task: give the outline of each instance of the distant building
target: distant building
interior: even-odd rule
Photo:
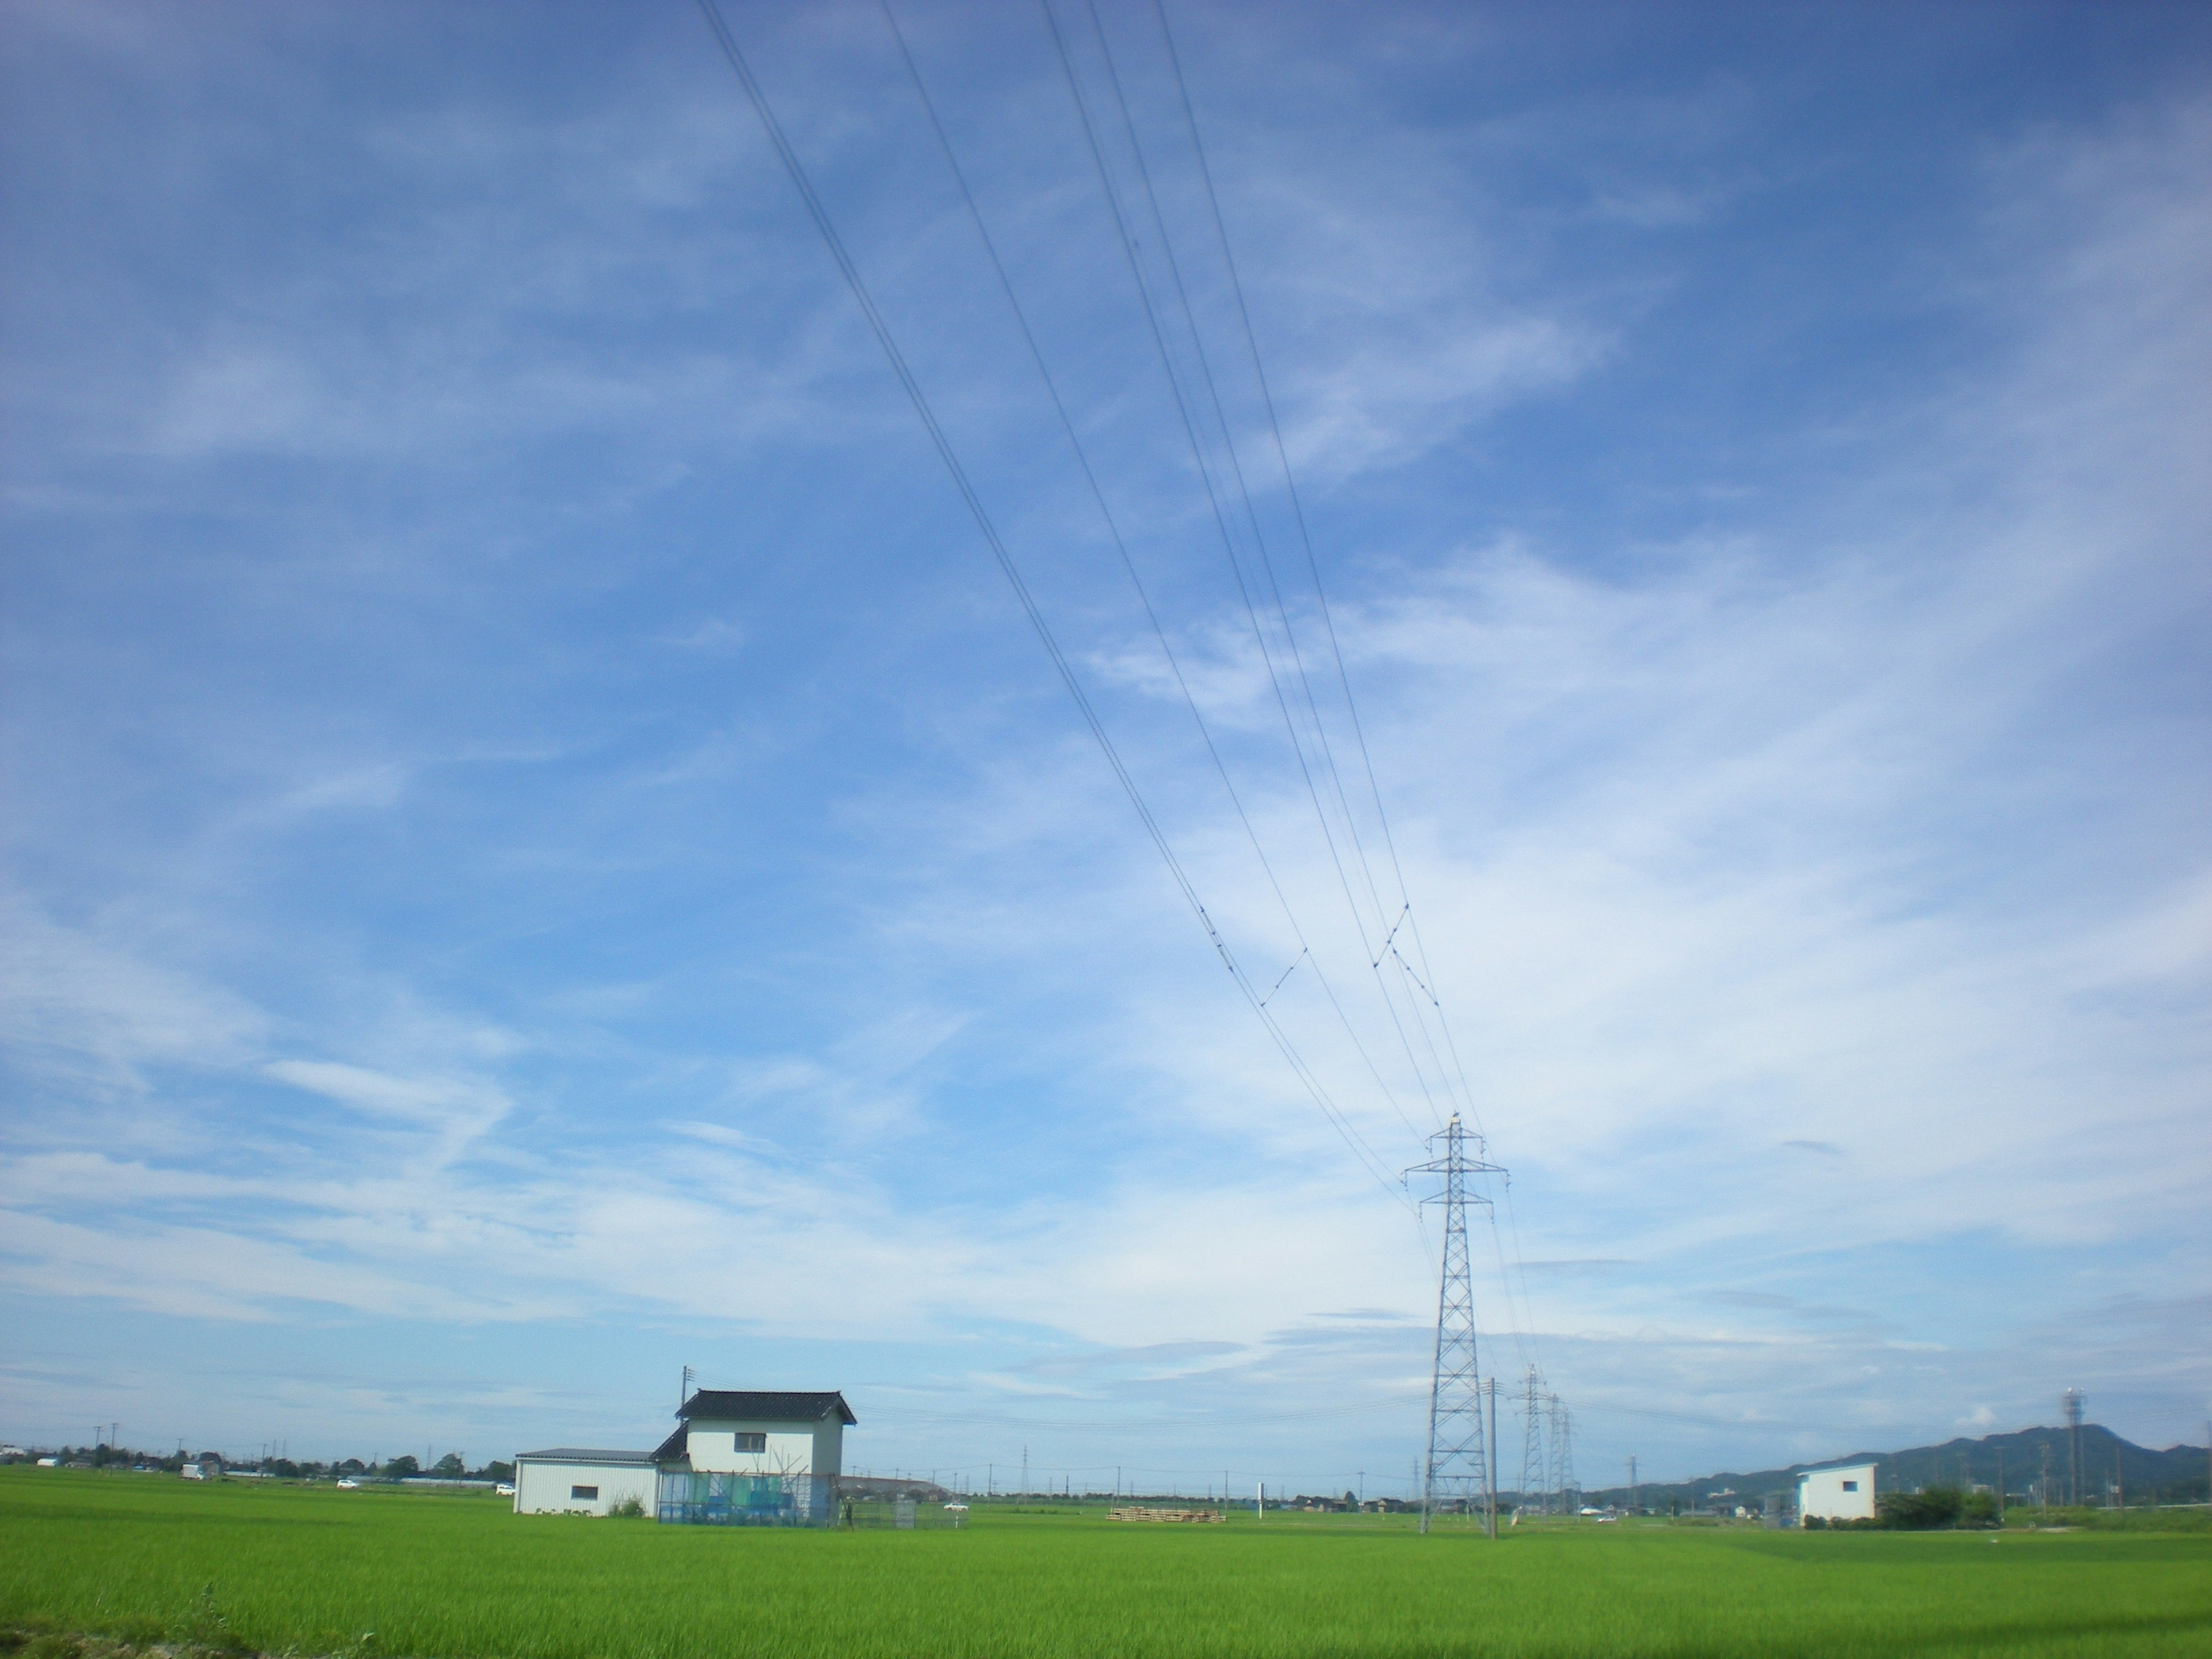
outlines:
[[[647,1452],[559,1447],[517,1455],[514,1485],[515,1513],[607,1516],[634,1504],[647,1515],[670,1523],[826,1525],[832,1518],[842,1462],[842,1431],[857,1421],[839,1392],[700,1390],[678,1409],[678,1427],[658,1447]]]
[[[1870,1520],[1875,1516],[1875,1463],[1867,1462],[1833,1466],[1803,1471],[1797,1476],[1797,1510],[1801,1526],[1808,1519],[1816,1516],[1826,1521]]]

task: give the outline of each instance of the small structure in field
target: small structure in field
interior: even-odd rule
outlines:
[[[638,1512],[671,1524],[828,1525],[836,1516],[843,1429],[857,1422],[840,1392],[699,1390],[679,1407],[678,1428],[658,1447],[647,1451],[558,1448],[517,1455],[514,1488],[515,1513],[593,1515]]]
[[[514,1510],[520,1514],[571,1514],[605,1516],[632,1503],[649,1515],[657,1504],[659,1470],[649,1451],[574,1448],[555,1448],[516,1455]]]
[[[1862,1462],[1804,1470],[1797,1477],[1797,1512],[1801,1527],[1813,1516],[1830,1522],[1873,1519],[1875,1515],[1875,1463]]]

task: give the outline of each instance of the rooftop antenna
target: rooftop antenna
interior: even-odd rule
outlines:
[[[1481,1139],[1468,1135],[1456,1112],[1443,1129],[1427,1138],[1432,1153],[1442,1145],[1442,1154],[1407,1171],[1443,1175],[1443,1191],[1421,1201],[1444,1205],[1445,1220],[1426,1459],[1423,1471],[1420,1530],[1426,1534],[1437,1503],[1456,1495],[1465,1513],[1484,1500],[1489,1489],[1490,1449],[1485,1431],[1465,1215],[1467,1203],[1490,1204],[1488,1198],[1466,1190],[1468,1174],[1504,1173],[1502,1167],[1484,1161]]]
[[[2062,1395],[2062,1405],[2069,1436],[2069,1504],[2077,1505],[2081,1503],[2082,1469],[2081,1449],[2081,1431],[2086,1397],[2080,1390],[2069,1388]]]

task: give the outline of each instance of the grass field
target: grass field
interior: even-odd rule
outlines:
[[[0,1626],[239,1644],[265,1651],[401,1659],[688,1659],[689,1656],[762,1655],[781,1659],[1176,1656],[2189,1655],[2212,1655],[2212,1534],[2159,1533],[1806,1534],[1643,1525],[1522,1529],[1493,1544],[1460,1530],[1427,1536],[1370,1517],[1280,1517],[1200,1528],[1129,1525],[1093,1516],[982,1513],[963,1532],[801,1533],[658,1527],[650,1522],[518,1517],[492,1499],[212,1483],[0,1468]]]

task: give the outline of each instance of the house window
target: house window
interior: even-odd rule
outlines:
[[[572,1485],[570,1496],[572,1501],[596,1501],[600,1494],[598,1486]]]
[[[747,1432],[739,1431],[733,1435],[734,1450],[738,1453],[765,1453],[767,1437],[764,1431]]]
[[[1859,1484],[1855,1480],[1845,1480],[1841,1483],[1842,1490],[1845,1492],[1857,1492]]]

